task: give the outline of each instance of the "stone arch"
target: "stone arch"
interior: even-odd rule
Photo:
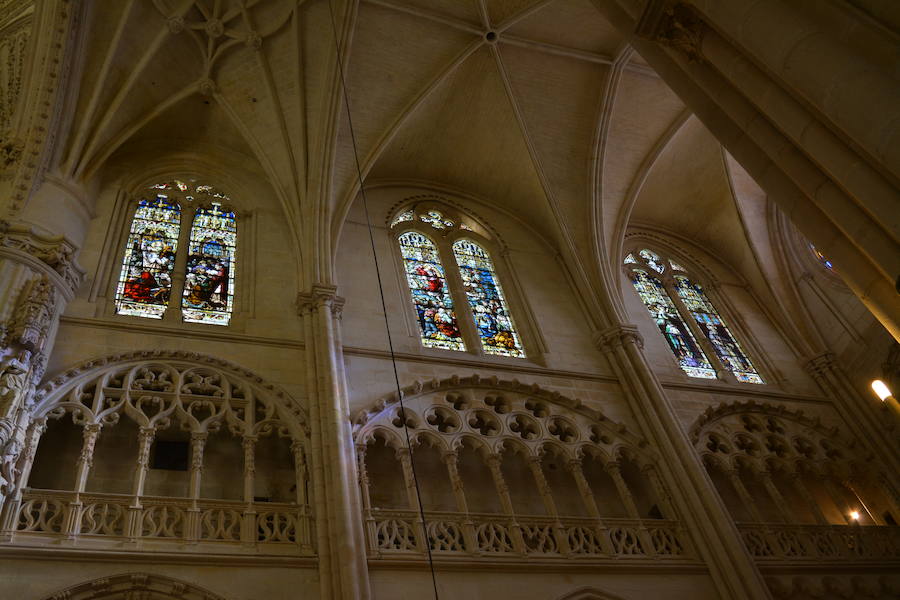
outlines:
[[[147,600],[227,600],[223,597],[187,582],[161,575],[142,572],[130,572],[99,578],[56,592],[42,600],[96,600],[121,598],[135,596]]]
[[[640,436],[579,401],[538,386],[476,375],[416,383],[360,412],[353,418],[353,433],[357,451],[370,546],[375,555],[419,551],[427,539],[434,552],[505,554],[517,552],[553,558],[565,555],[629,555],[684,556],[689,550],[674,528],[675,516],[662,481],[655,470],[656,454]],[[411,518],[421,507],[426,514],[424,530],[416,534],[417,525]],[[375,482],[387,482],[390,487],[404,486],[405,494],[389,493]],[[651,533],[646,536],[631,528],[634,522],[643,522]],[[548,517],[563,523],[557,532],[546,526]],[[601,534],[594,530],[593,520],[608,524]],[[437,509],[436,496],[450,502]],[[372,498],[392,501],[380,504]]]

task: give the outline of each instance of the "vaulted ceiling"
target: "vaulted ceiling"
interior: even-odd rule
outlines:
[[[597,10],[604,0],[363,0],[351,4],[340,0],[138,0],[91,5],[83,71],[60,170],[86,182],[103,178],[106,169],[139,168],[152,156],[181,152],[256,172],[272,186],[272,198],[300,234],[316,237],[334,250],[345,214],[358,192],[357,160],[366,183],[415,182],[459,190],[518,216],[567,254],[589,265],[612,265],[620,259],[618,245],[632,218],[722,247],[719,255],[743,268],[754,268],[718,143]],[[342,76],[347,88],[349,118],[340,92]],[[335,58],[335,29],[342,52],[340,66]],[[715,220],[690,217],[698,212],[715,213]]]

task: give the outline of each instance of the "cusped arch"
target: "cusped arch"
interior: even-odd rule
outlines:
[[[752,401],[724,404],[709,408],[695,421],[690,430],[690,436],[696,450],[706,462],[733,467],[750,466],[760,470],[781,469],[819,473],[839,469],[845,474],[871,475],[871,453],[854,439],[847,437],[835,426],[827,426],[818,418],[811,418],[799,410]]]
[[[58,418],[69,413],[77,423],[113,424],[124,415],[143,427],[157,427],[176,419],[191,431],[204,431],[226,426],[236,433],[247,435],[266,435],[274,433],[297,440],[308,438],[308,419],[305,407],[280,387],[231,362],[200,353],[158,350],[113,355],[86,361],[47,380],[36,392],[31,411],[33,419]]]
[[[378,437],[399,441],[405,421],[413,445],[420,443],[424,436],[444,438],[449,449],[457,447],[466,440],[478,439],[480,448],[497,454],[518,450],[539,458],[551,446],[558,455],[577,460],[586,454],[616,458],[625,453],[643,465],[655,463],[655,455],[643,438],[629,431],[625,425],[611,421],[602,412],[584,405],[580,400],[567,397],[534,384],[526,385],[514,380],[502,380],[495,377],[484,378],[476,374],[468,377],[453,376],[445,379],[414,383],[401,391],[403,400],[402,407],[397,394],[381,399],[355,416],[353,420],[354,440],[358,446],[365,446]],[[402,409],[405,419],[398,418]]]
[[[142,572],[130,572],[94,579],[57,592],[44,598],[44,600],[94,600],[139,597],[143,600],[226,600],[226,598],[187,582],[161,575]]]

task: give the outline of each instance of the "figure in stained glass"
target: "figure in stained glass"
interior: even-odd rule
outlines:
[[[410,231],[399,236],[400,247],[409,286],[417,314],[423,346],[453,350],[465,350],[465,345],[458,326],[452,300],[446,288],[443,268],[434,243],[426,236],[414,231]]]
[[[714,379],[717,374],[700,348],[687,325],[681,317],[661,281],[643,269],[633,269],[632,274],[632,282],[642,301],[654,319],[680,366],[688,375],[693,377]]]
[[[117,314],[155,318],[162,318],[169,300],[172,284],[171,275],[175,260],[180,222],[180,207],[160,193],[155,198],[140,200],[132,222],[116,294],[116,310]]]
[[[484,351],[489,354],[516,357],[525,357],[521,342],[509,314],[503,294],[490,257],[482,247],[466,238],[453,243],[453,249],[465,290]]]
[[[200,207],[196,211],[191,231],[182,304],[184,321],[227,325],[230,320],[233,302],[235,245],[236,241],[236,222],[234,213],[226,210],[217,202],[208,207]]]
[[[701,286],[692,282],[686,277],[682,275],[676,275],[674,279],[676,289],[681,300],[694,318],[698,326],[708,339],[721,363],[731,371],[738,380],[747,383],[764,383],[760,376],[749,359],[731,334],[728,328],[704,292]]]

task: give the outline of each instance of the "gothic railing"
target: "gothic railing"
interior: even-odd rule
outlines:
[[[552,558],[645,558],[691,560],[693,555],[689,548],[686,534],[676,521],[658,520],[605,519],[602,523],[590,518],[562,518],[558,521],[550,517],[520,516],[512,517],[494,514],[427,513],[424,527],[418,513],[411,511],[375,509],[365,521],[369,553],[374,557],[420,557],[425,555],[425,542],[427,538],[432,554],[440,556],[511,558],[517,556]]]
[[[44,490],[26,490],[13,522],[7,524],[6,538],[19,542],[28,541],[39,543],[43,541],[65,539],[102,547],[104,542],[131,542],[140,544],[143,549],[163,549],[172,545],[194,547],[197,552],[204,552],[215,546],[215,552],[248,551],[264,554],[313,555],[313,522],[309,507],[283,503],[256,503],[248,505],[244,502],[200,499],[194,502],[189,499],[164,497],[143,497],[136,503],[132,495],[84,493]]]
[[[752,556],[760,561],[806,560],[820,562],[824,560],[844,561],[900,561],[900,527],[890,526],[826,525],[744,524],[738,524],[745,545]]]

